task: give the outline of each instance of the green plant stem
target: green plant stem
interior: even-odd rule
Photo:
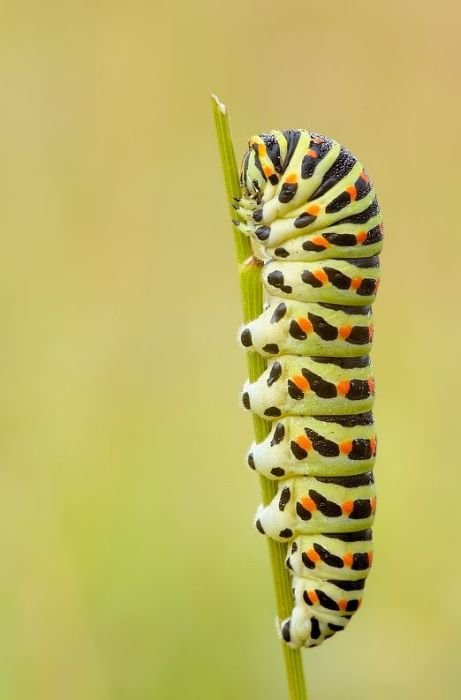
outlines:
[[[261,276],[261,263],[254,258],[249,239],[241,233],[237,227],[233,226],[234,239],[239,272],[243,317],[245,323],[257,317],[263,309],[263,294]],[[212,105],[229,206],[231,219],[235,218],[235,211],[232,206],[233,200],[240,198],[241,194],[238,172],[231,135],[227,108],[213,94]],[[278,619],[282,620],[290,615],[293,604],[290,576],[285,566],[286,545],[267,538],[275,590]],[[293,649],[282,643],[290,700],[307,700],[307,695],[300,651]],[[253,351],[247,354],[249,380],[254,382],[266,368],[265,358]],[[277,489],[275,483],[260,475],[260,484],[263,504],[267,505],[274,497]],[[254,434],[257,442],[261,442],[269,432],[270,424],[253,413]]]

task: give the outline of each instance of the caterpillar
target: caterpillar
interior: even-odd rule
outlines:
[[[271,503],[258,509],[255,524],[259,532],[287,544],[286,565],[291,572],[294,601],[291,616],[280,622],[280,637],[293,648],[317,646],[344,628],[361,603],[365,581],[372,562],[372,526],[376,504],[373,472],[377,443],[372,411],[375,387],[369,353],[373,337],[372,308],[379,282],[379,257],[383,236],[381,213],[371,181],[358,160],[344,147],[327,137],[303,130],[273,131],[252,137],[241,167],[242,196],[235,205],[237,216],[233,223],[250,238],[255,258],[261,263],[266,302],[263,313],[240,329],[240,342],[247,351],[256,351],[268,359],[267,368],[255,382],[245,384],[242,393],[243,406],[273,424],[265,441],[251,446],[247,459],[250,468],[277,482],[277,492]]]

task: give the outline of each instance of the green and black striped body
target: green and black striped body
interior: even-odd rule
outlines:
[[[372,470],[376,453],[376,435],[371,411],[374,399],[374,383],[369,355],[373,334],[371,307],[379,284],[379,254],[382,244],[381,213],[370,181],[357,159],[341,145],[323,136],[301,130],[275,131],[251,138],[241,171],[242,197],[238,204],[236,226],[251,238],[254,255],[264,263],[262,275],[267,305],[262,314],[241,329],[241,345],[268,358],[268,368],[255,383],[246,383],[242,395],[243,406],[273,423],[272,431],[262,443],[253,444],[248,455],[248,465],[266,477],[278,481],[278,493],[270,504],[259,509],[255,520],[259,532],[288,543],[287,564],[293,575],[294,605],[291,617],[281,622],[281,637],[293,647],[315,646],[344,627],[361,602],[365,579],[371,566],[372,552],[371,528],[376,503]]]

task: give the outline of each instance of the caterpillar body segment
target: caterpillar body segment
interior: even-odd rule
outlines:
[[[279,484],[273,501],[256,512],[256,528],[263,534],[289,544],[286,563],[293,577],[294,601],[292,615],[279,626],[282,639],[292,647],[315,646],[344,628],[360,605],[372,558],[372,526],[376,505],[373,472],[377,442],[372,413],[375,389],[369,356],[373,335],[372,306],[379,284],[379,257],[383,236],[380,210],[372,185],[360,162],[346,149],[331,139],[299,129],[252,136],[241,169],[242,198],[237,208],[238,228],[250,237],[255,256],[263,262],[262,277],[268,303],[263,313],[240,330],[240,343],[248,350],[255,350],[269,359],[267,370],[253,383],[246,382],[242,394],[243,406],[273,423],[271,432],[263,442],[251,446],[247,459],[249,467]]]

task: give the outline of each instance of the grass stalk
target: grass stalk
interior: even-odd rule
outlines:
[[[241,233],[237,227],[233,226],[234,241],[239,272],[243,317],[245,323],[255,318],[261,313],[263,306],[263,293],[261,277],[261,264],[254,258],[249,239]],[[212,107],[215,121],[218,144],[222,165],[231,220],[235,218],[235,211],[232,206],[234,199],[238,199],[241,195],[238,172],[231,135],[229,118],[227,108],[213,94]],[[293,600],[289,573],[285,566],[286,546],[267,537],[276,598],[277,614],[280,621],[291,614]],[[290,700],[307,700],[307,695],[300,651],[292,649],[281,642],[284,659]],[[255,381],[266,368],[266,360],[255,351],[247,352],[248,374],[250,381]],[[275,482],[259,475],[263,505],[267,505],[277,492]],[[255,440],[260,443],[267,435],[271,426],[268,422],[253,414]]]

